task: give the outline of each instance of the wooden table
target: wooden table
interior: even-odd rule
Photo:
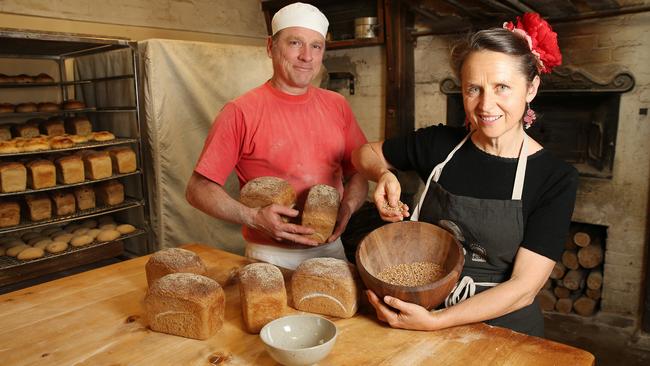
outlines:
[[[146,290],[145,264],[149,257],[142,257],[53,281],[0,296],[0,364],[6,365],[274,365],[258,335],[247,334],[243,329],[238,291],[235,276],[236,270],[249,262],[246,258],[198,244],[183,246],[199,254],[209,268],[210,275],[224,287],[227,303],[224,327],[215,335],[204,342],[150,331],[144,322],[142,301]],[[390,328],[378,322],[372,312],[366,312],[349,319],[336,319],[339,334],[334,349],[320,365],[588,365],[594,365],[594,356],[586,351],[543,339],[519,334],[506,329],[477,324],[432,332],[409,331]]]

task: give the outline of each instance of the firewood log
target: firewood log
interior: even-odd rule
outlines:
[[[554,267],[550,275],[551,280],[552,279],[560,279],[564,276],[566,272],[566,268],[564,264],[561,262],[556,262]]]
[[[601,264],[603,260],[603,251],[601,245],[593,243],[585,247],[580,248],[577,254],[579,264],[583,267],[590,269],[595,267]]]
[[[563,284],[567,289],[572,290],[577,290],[583,286],[584,286],[585,277],[587,275],[585,270],[580,269],[576,270],[569,270],[563,279]]]
[[[576,300],[573,304],[573,308],[576,313],[583,316],[590,316],[594,313],[596,306],[597,302],[593,299],[585,296],[582,296]]]
[[[571,312],[573,305],[573,299],[569,297],[570,298],[564,298],[558,299],[556,303],[555,302],[555,307],[556,311],[561,312],[559,313],[567,314]]]
[[[543,311],[550,311],[554,310],[556,303],[557,299],[553,293],[550,290],[546,289],[542,289],[538,294],[537,296],[540,306]]]
[[[600,289],[602,286],[603,279],[603,275],[601,270],[592,270],[588,275],[587,277],[586,284],[589,289]]]
[[[560,286],[556,286],[553,290],[553,294],[554,293],[556,297],[561,298],[567,298],[570,296],[571,292],[568,288]]]
[[[575,270],[579,268],[579,264],[577,256],[577,252],[573,250],[565,250],[562,256],[562,262],[565,266],[566,268],[570,269]]]
[[[585,295],[590,298],[596,300],[600,299],[601,295],[601,291],[600,289],[596,289],[586,288],[585,291]]]
[[[591,238],[590,234],[584,231],[577,231],[577,232],[573,234],[573,240],[576,245],[580,247],[584,247],[588,246],[591,242],[592,238]]]

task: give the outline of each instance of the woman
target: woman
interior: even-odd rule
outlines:
[[[420,306],[387,296],[382,301],[370,290],[367,294],[380,319],[397,328],[432,330],[482,321],[532,335],[543,336],[543,317],[535,298],[562,252],[574,205],[578,179],[577,170],[552,156],[524,132],[535,118],[530,106],[538,90],[541,72],[548,72],[561,61],[555,33],[537,14],[529,13],[518,19],[517,28],[511,22],[500,28],[478,31],[452,50],[452,62],[461,83],[467,130],[440,125],[420,129],[407,136],[366,144],[353,153],[353,164],[367,178],[378,182],[373,198],[383,220],[395,222],[409,216],[408,207],[396,211],[401,190],[399,182],[391,169],[415,170],[426,183],[425,190],[410,219],[429,222],[449,229],[462,243],[465,253],[465,263],[461,279],[445,302],[445,309],[429,312]]]

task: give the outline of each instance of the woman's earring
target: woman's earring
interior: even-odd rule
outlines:
[[[527,103],[527,110],[523,118],[524,122],[524,128],[526,129],[530,128],[533,123],[534,123],[536,119],[536,115],[533,109],[531,109],[530,104],[531,103]]]

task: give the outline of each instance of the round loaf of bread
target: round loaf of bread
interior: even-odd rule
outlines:
[[[122,234],[128,234],[134,232],[136,229],[133,225],[129,224],[121,224],[116,227],[116,230]]]
[[[53,242],[51,239],[47,238],[48,239],[43,239],[37,242],[32,247],[44,249],[50,244]]]
[[[24,143],[22,147],[22,151],[28,152],[35,151],[47,150],[50,149],[50,145],[47,141],[38,137],[36,138],[31,138],[29,139]]]
[[[90,229],[83,227],[81,227],[76,229],[71,233],[76,236],[77,236],[86,234],[89,230]]]
[[[0,103],[0,113],[12,113],[15,111],[15,107],[13,104],[9,103]]]
[[[77,247],[88,245],[92,243],[93,242],[93,238],[87,235],[80,235],[73,237],[70,241],[70,245]]]
[[[94,239],[96,239],[99,234],[102,230],[96,228],[90,229],[84,234],[90,236]]]
[[[34,81],[37,83],[53,83],[54,81],[54,79],[49,75],[45,73],[41,73],[34,77]]]
[[[60,136],[54,136],[49,139],[49,142],[52,149],[59,149],[70,148],[74,146],[74,141],[68,136],[58,135]]]
[[[150,286],[158,279],[168,274],[181,272],[198,274],[199,275],[205,275],[207,270],[202,260],[198,255],[191,251],[179,248],[168,248],[154,253],[149,259],[145,267],[148,285]]]
[[[17,246],[22,245],[26,245],[26,244],[23,240],[19,239],[15,238],[17,239],[10,240],[6,242],[3,243],[2,246],[8,249]]]
[[[22,103],[18,104],[15,108],[15,112],[20,113],[30,113],[37,112],[38,108],[36,104],[31,102],[27,102],[29,103]]]
[[[50,102],[40,102],[42,103],[38,103],[37,108],[38,112],[55,112],[60,110],[60,108],[59,104],[54,103]]]
[[[109,223],[101,224],[100,222],[99,229],[104,230],[115,230],[117,226],[115,223]]]
[[[74,223],[76,224],[70,224],[64,227],[64,230],[67,232],[72,233],[77,229],[82,227],[80,226],[82,225]]]
[[[274,203],[289,207],[293,207],[296,202],[296,193],[293,187],[285,180],[280,178],[268,176],[264,176],[253,179],[247,182],[242,188],[240,192],[240,202],[245,205],[252,208],[259,207],[264,207]]]
[[[32,247],[26,244],[19,244],[21,245],[14,246],[8,249],[7,250],[5,254],[8,256],[14,257],[18,256],[18,254],[24,250],[31,248]]]
[[[15,78],[12,76],[7,75],[3,74],[0,74],[0,83],[15,83]]]
[[[69,243],[74,236],[75,235],[73,235],[69,233],[64,233],[66,234],[62,234],[54,236],[52,238],[53,241],[58,241],[62,242]]]
[[[47,246],[46,246],[45,250],[50,253],[59,253],[66,250],[68,247],[68,243],[59,241],[54,241]]]
[[[28,248],[22,251],[17,255],[17,259],[22,260],[31,260],[43,257],[44,255],[44,249],[40,248],[32,247],[33,248]]]
[[[34,82],[34,78],[33,77],[26,74],[21,74],[13,76],[14,82],[19,83],[32,83]]]
[[[38,242],[42,240],[49,239],[49,237],[39,234],[38,236],[32,237],[26,242],[28,245],[32,246]]]
[[[11,154],[21,152],[21,149],[18,148],[15,141],[14,141],[8,140],[10,141],[4,141],[0,142],[0,154]]]
[[[88,138],[86,136],[71,134],[73,135],[66,135],[69,139],[73,141],[74,144],[78,144],[88,142]]]
[[[92,132],[90,136],[91,139],[95,141],[107,141],[114,140],[116,136],[112,133],[108,131],[98,131],[96,132]]]
[[[85,103],[75,100],[66,100],[62,105],[65,110],[81,109],[85,108]]]
[[[97,241],[102,242],[106,242],[115,240],[121,236],[121,233],[116,230],[101,230],[98,234],[96,238]]]

